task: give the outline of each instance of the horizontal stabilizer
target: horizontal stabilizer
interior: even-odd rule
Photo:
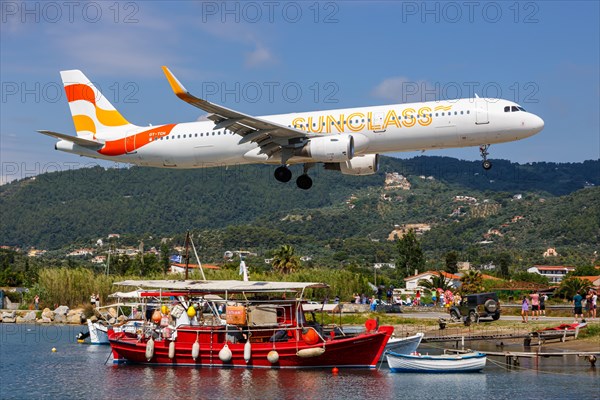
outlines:
[[[78,137],[46,130],[38,130],[38,132],[43,134],[54,138],[71,142],[83,147],[93,150],[98,150],[102,148],[104,144],[96,141],[85,139]]]

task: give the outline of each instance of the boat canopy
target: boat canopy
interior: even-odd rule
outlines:
[[[142,297],[142,290],[134,290],[136,291],[126,292],[118,292],[110,294],[109,297],[119,298],[124,299],[138,299]]]
[[[311,282],[280,282],[258,281],[218,280],[209,280],[205,281],[199,280],[127,280],[113,283],[116,285],[130,286],[147,289],[174,290],[187,291],[197,293],[256,293],[279,292],[293,292],[302,291],[308,288],[328,288],[328,284]]]

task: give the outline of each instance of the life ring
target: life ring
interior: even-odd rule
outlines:
[[[377,329],[377,321],[374,319],[368,319],[365,323],[366,330],[369,332],[373,331]]]

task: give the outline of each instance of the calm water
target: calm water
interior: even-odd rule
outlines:
[[[89,399],[125,398],[132,399],[168,399],[187,398],[220,399],[384,399],[398,398],[437,400],[450,398],[455,399],[586,399],[600,399],[600,368],[593,369],[582,359],[571,357],[543,359],[538,371],[532,370],[533,366],[529,360],[523,360],[521,366],[525,370],[508,370],[489,362],[482,373],[454,375],[392,374],[385,367],[377,371],[342,370],[335,376],[329,370],[312,371],[219,369],[203,369],[112,365],[111,360],[105,365],[110,347],[76,344],[75,335],[86,327],[47,326],[0,324],[0,399],[60,398]],[[51,353],[52,347],[56,347],[57,353]],[[497,362],[504,361],[498,358],[490,358]]]

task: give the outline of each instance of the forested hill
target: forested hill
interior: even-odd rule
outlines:
[[[111,232],[133,234],[170,235],[190,229],[207,229],[246,224],[254,221],[277,226],[280,216],[292,211],[327,209],[341,206],[353,193],[368,199],[371,190],[383,189],[386,172],[397,172],[415,180],[421,175],[434,177],[436,182],[443,187],[423,186],[422,190],[429,198],[446,189],[467,195],[491,192],[510,194],[535,192],[547,197],[566,195],[587,186],[600,185],[600,160],[569,164],[539,163],[523,165],[495,159],[492,171],[483,171],[480,162],[468,162],[445,157],[422,157],[406,160],[382,157],[380,173],[365,177],[347,176],[317,168],[311,171],[315,186],[309,191],[298,190],[293,182],[283,184],[273,180],[273,167],[260,165],[194,170],[173,170],[146,168],[113,169],[93,168],[46,174],[0,186],[0,245],[29,246],[50,249],[60,248],[75,242],[89,242],[93,238],[104,237]],[[367,212],[359,222],[362,226],[375,225],[382,214],[370,216]],[[423,218],[426,212],[436,213],[423,204],[419,215],[407,215],[408,219]],[[300,167],[294,167],[294,176],[299,175]],[[428,200],[430,204],[436,204],[435,200]]]

